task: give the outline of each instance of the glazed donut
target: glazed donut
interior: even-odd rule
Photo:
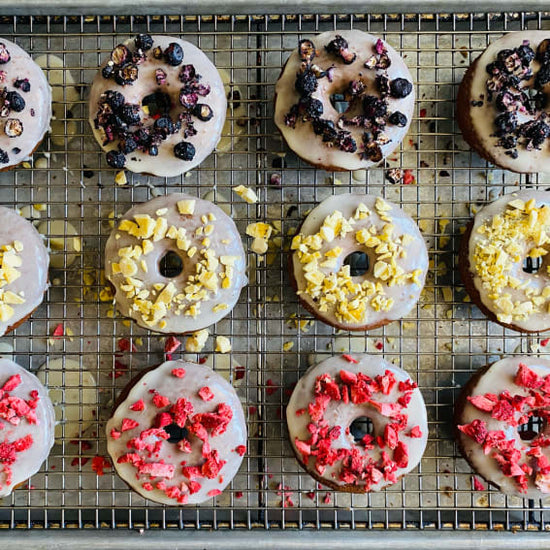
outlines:
[[[516,193],[505,195],[481,209],[467,228],[462,240],[459,256],[459,266],[462,280],[472,300],[491,320],[514,330],[524,332],[537,332],[550,329],[550,279],[547,254],[550,241],[550,193],[541,191],[524,190]]]
[[[309,40],[302,40],[287,61],[275,86],[275,123],[289,147],[301,158],[314,166],[328,170],[341,171],[364,169],[377,164],[397,148],[408,131],[413,113],[415,96],[411,74],[399,54],[383,40],[358,30],[325,32]]]
[[[225,317],[236,304],[242,288],[247,284],[244,248],[239,233],[232,219],[211,202],[179,193],[175,193],[153,199],[130,209],[122,218],[108,239],[105,251],[105,276],[114,285],[116,306],[122,314],[133,319],[141,326],[158,332],[183,334],[205,328]]]
[[[536,357],[515,357],[500,360],[477,371],[463,389],[455,406],[456,439],[461,452],[472,468],[487,481],[505,493],[523,498],[541,498],[550,494],[550,434],[548,426],[550,415],[550,360]],[[537,423],[543,423],[537,433]]]
[[[37,472],[48,455],[54,443],[54,429],[55,419],[53,406],[44,387],[35,376],[9,359],[0,359],[0,497],[6,497],[19,485]]]
[[[298,382],[291,396],[286,412],[289,435],[294,452],[301,466],[315,479],[335,490],[358,493],[379,490],[394,483],[417,466],[426,447],[428,433],[426,408],[420,391],[406,372],[379,357],[365,354],[353,354],[332,357],[310,368]],[[370,420],[372,433],[356,426],[357,421],[365,421]]]
[[[307,216],[291,245],[293,252],[290,262],[291,281],[303,306],[320,320],[334,327],[345,330],[370,330],[399,319],[408,314],[417,302],[424,284],[428,266],[428,257],[426,245],[415,222],[395,204],[373,195],[343,194],[327,198]]]
[[[134,490],[144,497],[159,503],[171,505],[196,504],[221,493],[238,471],[246,451],[247,432],[243,410],[235,390],[224,378],[207,367],[179,360],[166,362],[139,375],[123,392],[120,403],[107,423],[107,448],[118,475]]]
[[[0,206],[0,336],[6,334],[24,322],[43,301],[45,292],[48,287],[48,277],[49,255],[42,238],[32,224],[13,210]]]
[[[490,44],[468,69],[460,85],[457,98],[457,120],[465,140],[480,156],[502,168],[521,173],[550,172],[550,158],[548,151],[550,132],[550,123],[547,105],[550,77],[550,31],[528,31],[510,33]]]
[[[220,138],[225,119],[227,105],[223,83],[215,67],[203,52],[192,44],[174,37],[141,35],[116,46],[93,80],[89,101],[89,119],[95,138],[107,153],[106,160],[111,167],[166,177],[177,176],[197,166],[214,150]]]
[[[0,44],[0,171],[12,168],[28,158],[40,144],[49,128],[52,115],[51,89],[42,70],[25,51],[15,44],[2,38]]]

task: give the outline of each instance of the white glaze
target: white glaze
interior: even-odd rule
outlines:
[[[26,480],[37,472],[48,455],[54,443],[54,424],[55,420],[53,406],[48,396],[46,388],[41,384],[34,374],[27,371],[9,359],[0,359],[0,388],[4,385],[10,377],[18,374],[21,378],[21,384],[8,394],[27,401],[31,399],[30,392],[34,390],[38,392],[39,401],[35,411],[38,420],[38,424],[30,424],[24,417],[17,426],[0,419],[0,442],[13,442],[30,434],[34,440],[31,447],[25,451],[17,453],[17,460],[11,465],[12,475],[12,480],[10,484],[5,484],[5,473],[0,472],[0,497],[7,497],[16,486]]]
[[[178,114],[184,110],[179,101],[179,93],[182,86],[178,78],[182,64],[193,64],[198,74],[202,75],[201,83],[210,85],[211,91],[206,97],[200,98],[202,103],[206,103],[213,109],[214,117],[206,123],[193,116],[196,135],[185,139],[194,145],[196,150],[195,157],[190,161],[179,160],[173,153],[173,146],[183,140],[182,131],[171,135],[159,145],[159,154],[154,157],[137,150],[127,156],[126,168],[134,172],[151,174],[166,177],[173,177],[188,171],[201,163],[214,149],[220,139],[225,119],[227,104],[223,83],[217,69],[203,52],[191,43],[169,36],[153,35],[153,48],[147,52],[147,59],[138,65],[139,71],[138,80],[131,85],[121,86],[112,79],[105,79],[101,73],[102,68],[108,63],[109,57],[102,64],[92,83],[89,100],[89,121],[96,139],[101,146],[104,137],[103,131],[95,128],[94,120],[96,116],[100,97],[106,90],[114,90],[124,94],[126,102],[141,105],[143,98],[157,91],[162,91],[170,96],[172,103],[171,119],[175,120]],[[184,51],[183,63],[175,67],[170,66],[163,61],[155,59],[152,54],[154,48],[159,47],[166,49],[171,42],[179,43]],[[156,83],[155,72],[156,68],[161,68],[167,73],[166,84],[161,86]],[[118,141],[101,147],[106,151],[117,149]],[[124,43],[132,52],[135,48],[134,42],[132,38]],[[142,119],[147,126],[151,120],[142,113]]]
[[[25,108],[20,112],[11,112],[8,117],[0,117],[0,148],[9,155],[9,164],[0,164],[0,169],[15,166],[24,160],[28,158],[44,137],[49,128],[52,114],[52,99],[50,86],[42,70],[22,48],[4,38],[0,38],[0,43],[4,43],[11,56],[11,60],[7,64],[0,65],[0,71],[6,71],[6,78],[0,82],[0,88],[7,87],[8,91],[17,91],[25,101]],[[7,118],[17,118],[23,123],[23,132],[19,137],[9,138],[4,131],[4,124]],[[14,80],[28,78],[31,87],[28,93],[14,87]],[[15,153],[13,148],[19,148],[21,152]]]
[[[168,220],[168,226],[172,225],[185,228],[194,245],[201,250],[200,239],[191,238],[201,224],[201,216],[213,213],[217,219],[212,222],[214,230],[210,237],[211,243],[209,248],[213,249],[217,258],[221,255],[237,256],[231,286],[227,289],[219,287],[215,294],[210,293],[210,300],[201,302],[200,314],[196,317],[169,312],[165,319],[167,323],[164,328],[147,326],[143,322],[141,314],[132,308],[132,302],[120,288],[126,278],[121,273],[113,274],[112,264],[119,261],[118,250],[123,247],[139,245],[140,241],[126,232],[122,232],[115,228],[108,239],[105,250],[105,275],[115,288],[115,299],[117,307],[122,314],[132,318],[146,328],[167,333],[186,333],[202,329],[215,323],[227,315],[237,302],[242,288],[247,284],[245,258],[245,254],[239,233],[232,219],[222,210],[211,202],[184,194],[174,193],[135,206],[123,215],[122,220],[132,220],[135,214],[148,214],[152,217],[156,217],[156,210],[167,208],[167,213],[163,215]],[[181,292],[189,276],[195,274],[195,265],[202,257],[199,252],[189,259],[185,253],[177,249],[175,241],[166,238],[154,243],[154,250],[144,257],[149,272],[145,273],[140,267],[137,277],[144,281],[147,288],[151,288],[153,284],[173,282]],[[158,265],[163,256],[170,250],[176,252],[182,258],[184,266],[182,273],[173,279],[164,278],[160,273]],[[186,199],[196,200],[194,216],[183,216],[178,213],[177,202]],[[216,312],[212,309],[219,304],[226,304],[227,308]],[[219,265],[216,271],[220,272],[223,266]]]
[[[491,102],[487,101],[487,94],[486,83],[489,77],[485,67],[495,60],[499,51],[506,49],[512,49],[522,45],[524,40],[529,41],[531,49],[536,52],[538,44],[545,39],[550,38],[550,31],[541,31],[529,30],[522,32],[512,32],[491,43],[478,59],[467,99],[470,105],[471,115],[470,120],[473,130],[484,147],[489,150],[495,164],[504,168],[517,172],[529,173],[550,171],[549,141],[545,140],[540,150],[535,149],[528,151],[522,146],[517,146],[518,158],[514,159],[505,154],[505,148],[496,146],[499,138],[491,135],[495,132],[494,121],[499,112],[494,105],[495,96]],[[518,119],[520,123],[533,119],[533,115],[518,113]],[[539,61],[533,60],[531,66],[535,76],[540,66]],[[533,87],[534,77],[529,80],[522,82],[521,86]],[[483,101],[483,105],[478,107],[471,106],[471,101],[479,101]],[[546,84],[544,92],[548,93],[549,88]]]
[[[27,316],[43,302],[44,294],[48,287],[48,275],[49,257],[48,252],[43,243],[43,239],[31,223],[11,209],[0,207],[0,246],[7,245],[12,245],[15,240],[20,241],[23,245],[23,249],[19,254],[22,261],[21,266],[17,268],[21,274],[19,278],[1,288],[19,294],[23,293],[26,302],[20,304],[13,304],[14,314],[9,320],[0,323],[0,335],[4,335],[8,328]]]
[[[474,396],[490,393],[498,395],[506,389],[513,395],[527,396],[530,392],[525,388],[516,385],[514,381],[520,363],[526,364],[529,368],[540,376],[546,376],[550,374],[550,360],[536,357],[525,356],[504,359],[496,362],[482,375],[468,394]],[[534,476],[528,476],[528,489],[527,493],[520,492],[514,479],[505,475],[492,457],[491,453],[485,454],[479,444],[462,432],[458,432],[459,441],[472,466],[482,477],[498,486],[502,492],[522,498],[540,498],[547,495],[538,490],[534,483]],[[516,447],[524,452],[529,449],[528,442],[521,439],[516,428],[510,426],[505,422],[494,419],[491,414],[480,410],[473,406],[470,402],[466,402],[459,418],[458,425],[468,424],[477,419],[484,421],[487,425],[487,431],[503,430],[508,439],[515,439]],[[550,459],[550,447],[540,447],[543,454]],[[550,431],[547,425],[544,433],[549,436]],[[524,456],[520,462],[526,461]]]
[[[545,191],[524,190],[505,195],[485,206],[476,214],[469,242],[468,257],[470,269],[473,276],[473,282],[483,304],[496,315],[498,311],[488,291],[485,287],[475,268],[474,254],[477,246],[488,242],[486,235],[478,233],[478,229],[485,223],[491,220],[497,215],[505,211],[508,203],[515,199],[519,199],[526,202],[531,199],[535,199],[537,208],[545,204],[550,207],[550,193]],[[527,284],[524,289],[515,289],[507,286],[502,289],[502,294],[509,293],[513,302],[524,302],[530,299],[525,292],[535,288],[539,293],[546,286],[550,284],[550,276],[546,270],[550,259],[546,255],[542,260],[542,267],[535,273],[531,274],[523,272],[523,261],[514,263],[510,274]],[[526,331],[547,330],[550,326],[550,315],[547,308],[543,305],[538,312],[533,313],[525,320],[514,319],[513,325]],[[525,248],[525,256],[535,243],[526,241],[515,243]]]
[[[224,478],[221,482],[218,475],[213,479],[201,478],[197,480],[202,486],[198,492],[189,495],[189,504],[196,504],[208,499],[208,492],[216,489],[222,491],[230,482],[237,472],[243,459],[234,449],[247,443],[247,430],[242,406],[234,389],[224,378],[206,366],[180,360],[166,362],[145,374],[131,389],[125,400],[119,405],[106,426],[107,448],[115,468],[120,477],[136,491],[146,498],[163,504],[178,505],[176,501],[157,489],[146,491],[141,486],[143,482],[150,481],[148,476],[138,476],[135,468],[129,463],[117,464],[118,458],[129,451],[126,445],[130,439],[138,436],[140,432],[155,425],[155,418],[163,409],[156,408],[152,402],[152,395],[148,390],[155,390],[160,394],[169,398],[173,404],[181,396],[192,402],[194,414],[213,412],[221,402],[229,405],[233,412],[233,416],[224,433],[210,438],[211,449],[219,452],[220,459],[228,461],[218,473]],[[188,466],[201,465],[203,461],[201,454],[202,445],[197,438],[191,437],[192,453],[182,453],[175,444],[165,442],[154,461],[163,460],[176,465],[174,477],[166,484],[175,485],[190,481],[181,472],[180,462],[187,461]],[[123,432],[120,438],[115,440],[110,436],[112,428],[119,429],[124,418],[129,418],[138,422],[140,426],[134,429]],[[209,401],[202,400],[196,393],[207,385],[215,396]],[[146,406],[143,411],[133,411],[129,407],[142,398]],[[170,372],[176,368],[183,368],[186,372],[183,378],[174,377]],[[145,450],[142,457],[147,458]]]
[[[366,325],[373,325],[386,320],[397,320],[407,315],[418,301],[423,287],[428,267],[428,257],[426,245],[415,221],[396,205],[388,201],[384,201],[392,207],[386,214],[391,217],[395,226],[393,236],[410,235],[414,240],[406,246],[406,256],[397,259],[397,265],[407,272],[411,272],[418,268],[422,270],[421,285],[412,282],[402,285],[388,286],[385,282],[375,278],[373,274],[373,267],[375,263],[375,256],[370,249],[356,242],[355,235],[358,230],[375,225],[380,231],[387,222],[381,219],[375,209],[376,195],[342,194],[327,198],[310,212],[300,229],[300,234],[309,235],[317,233],[326,217],[336,211],[340,211],[346,219],[351,218],[360,204],[365,204],[371,212],[370,216],[363,220],[357,220],[352,231],[343,238],[337,238],[330,243],[324,242],[319,252],[322,254],[337,245],[343,249],[336,268],[320,268],[323,273],[337,272],[342,266],[346,256],[355,251],[368,253],[370,266],[365,275],[353,279],[363,280],[367,279],[376,283],[381,283],[385,296],[395,299],[391,311],[375,311],[367,301],[367,316],[365,320],[357,323],[349,322],[345,323],[347,329],[356,329]],[[303,266],[300,262],[297,253],[293,253],[293,267],[298,293],[307,287],[307,282],[304,276]],[[318,312],[330,324],[341,324],[335,313],[334,305],[326,312]],[[303,291],[299,297],[317,311],[318,306],[311,296]]]
[[[312,62],[323,69],[335,66],[334,79],[332,83],[325,77],[318,80],[318,88],[311,96],[322,101],[324,109],[322,117],[336,122],[341,116],[330,103],[330,96],[335,93],[339,93],[348,86],[350,81],[360,78],[367,86],[367,94],[379,96],[375,82],[375,77],[380,71],[365,68],[364,63],[375,53],[374,48],[378,37],[356,30],[343,30],[326,32],[309,39],[315,44],[318,53]],[[361,160],[358,153],[361,152],[362,133],[361,129],[346,127],[353,135],[359,150],[355,153],[343,152],[336,148],[327,147],[320,136],[315,135],[309,123],[297,123],[295,129],[285,125],[284,117],[300,97],[295,88],[296,75],[299,71],[301,62],[297,50],[293,50],[275,86],[276,100],[274,117],[275,123],[282,134],[289,147],[311,164],[336,167],[341,170],[357,170],[379,164],[368,160]],[[399,145],[406,135],[412,119],[415,101],[414,89],[405,99],[396,99],[388,97],[388,112],[400,111],[407,116],[407,124],[403,128],[388,123],[384,132],[391,140],[381,148],[384,157],[390,155]],[[332,54],[328,54],[324,48],[336,35],[340,35],[347,40],[350,50],[358,55],[356,60],[348,66]],[[400,55],[388,44],[384,43],[392,63],[387,70],[389,79],[404,78],[413,83],[412,76]]]
[[[386,370],[391,371],[398,382],[410,380],[408,373],[380,357],[366,354],[350,354],[358,363],[351,363],[342,356],[334,356],[308,369],[298,382],[292,394],[286,410],[286,415],[290,441],[298,456],[301,456],[295,444],[295,439],[306,441],[311,435],[307,428],[311,420],[307,410],[308,404],[314,400],[314,388],[317,377],[328,373],[333,379],[339,377],[340,370],[346,370],[353,373],[362,373],[372,378],[385,374]],[[331,400],[323,416],[329,426],[341,426],[340,436],[331,444],[333,449],[342,448],[347,449],[358,448],[363,455],[367,455],[377,462],[381,456],[381,449],[376,445],[374,449],[366,451],[362,445],[356,444],[352,435],[345,431],[355,419],[365,416],[371,419],[374,429],[374,435],[383,437],[385,426],[392,421],[368,403],[358,405]],[[411,401],[402,412],[408,415],[407,427],[399,434],[399,439],[408,445],[409,459],[407,467],[397,469],[396,474],[398,478],[410,472],[419,464],[425,449],[428,435],[427,412],[420,390],[416,387],[413,391]],[[345,486],[344,482],[338,479],[337,475],[341,467],[341,462],[337,461],[333,466],[328,466],[322,477],[340,486]],[[396,385],[389,394],[375,393],[372,398],[381,403],[395,403],[400,395]],[[413,439],[407,435],[414,426],[419,426],[423,436]],[[383,479],[373,486],[371,490],[378,491],[392,483]],[[310,457],[309,469],[313,469],[314,457]],[[297,415],[296,411],[306,408],[305,414]]]

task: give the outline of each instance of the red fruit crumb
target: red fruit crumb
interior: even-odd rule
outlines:
[[[168,397],[160,395],[161,394],[155,394],[153,398],[153,404],[158,408],[163,408],[169,405],[170,405],[170,401]]]
[[[89,458],[85,457],[75,457],[71,462],[71,466],[75,467],[76,466],[81,465],[79,466],[84,466],[89,460]]]
[[[380,341],[379,341],[375,343],[375,348],[378,350],[382,350],[383,348],[383,343]]]
[[[64,327],[62,323],[59,323],[55,328],[52,334],[53,339],[57,339],[63,336],[64,334]]]
[[[550,338],[546,338],[546,339],[541,340],[540,344],[542,347],[546,347],[550,341]]]
[[[543,384],[543,379],[539,376],[532,370],[527,367],[524,363],[520,363],[519,368],[514,381],[517,386],[535,389],[539,387]]]
[[[420,118],[425,118],[427,113],[427,110],[425,108],[421,108],[423,109],[420,109],[419,114]]]
[[[323,499],[323,503],[326,504],[330,504],[331,502],[331,494],[327,492],[324,497]]]
[[[176,351],[181,345],[181,341],[174,337],[175,336],[171,336],[166,339],[165,343],[165,347],[164,349],[165,353],[172,353]]]
[[[178,378],[182,378],[184,377],[186,373],[185,369],[181,368],[174,368],[176,369],[172,369],[171,374],[176,377]]]
[[[414,426],[410,431],[408,435],[412,438],[420,438],[422,437],[422,433],[419,426]]]
[[[397,466],[403,468],[407,467],[409,461],[408,446],[404,443],[400,441],[397,445],[394,451],[393,458]]]
[[[217,489],[211,489],[207,494],[207,496],[212,497],[214,497],[220,494],[221,494],[221,490]]]
[[[245,375],[245,367],[241,366],[237,366],[235,369],[235,379],[238,380],[243,379]]]
[[[111,438],[117,440],[121,437],[121,432],[113,428],[110,433]]]
[[[138,422],[132,419],[128,418],[124,418],[122,421],[121,432],[124,432],[135,428],[139,426]]]
[[[309,499],[314,500],[315,496],[315,492],[313,491],[309,491],[311,492],[307,492],[306,495]]]
[[[414,175],[410,169],[405,169],[403,174],[403,178],[402,180],[404,185],[407,185],[415,183],[415,179]]]
[[[119,351],[124,352],[133,352],[137,351],[137,349],[135,345],[129,339],[125,338],[120,338],[122,339],[119,339],[117,344]]]
[[[203,401],[210,401],[214,398],[214,394],[213,393],[208,386],[206,386],[201,388],[198,392],[198,394]]]
[[[140,399],[137,401],[132,405],[129,408],[134,411],[143,411],[145,408],[144,400]]]
[[[478,443],[483,443],[487,436],[487,429],[486,424],[483,420],[476,419],[469,424],[461,425],[457,425],[457,428],[465,434],[476,441]]]
[[[13,391],[16,388],[20,385],[21,381],[21,376],[18,374],[10,377],[6,382],[1,389],[2,391],[7,392]],[[31,397],[35,398],[35,396],[31,394]]]
[[[473,476],[472,478],[474,490],[479,491],[483,491],[487,489],[485,487],[477,477]]]
[[[153,486],[150,482],[146,482],[142,484],[142,488],[147,491],[151,491],[155,488]]]
[[[248,409],[250,415],[254,415],[257,411],[257,407],[253,406],[249,406]]]
[[[199,364],[203,364],[206,363],[207,359],[207,357],[205,356],[200,358],[199,357],[198,362]]]
[[[275,384],[272,379],[268,379],[266,383],[267,385],[266,391],[267,395],[271,395],[277,391],[277,388],[273,386],[275,386]]]
[[[242,491],[238,491],[235,493],[235,497],[240,499],[241,498],[244,496]]]
[[[351,363],[358,364],[358,361],[351,356],[352,355],[347,354],[343,354],[342,357],[347,361]]]
[[[97,455],[92,460],[92,470],[99,476],[104,476],[104,469],[108,469],[110,467],[110,463],[105,457]]]
[[[239,455],[240,456],[244,456],[244,455],[246,452],[246,446],[244,445],[240,445],[236,447],[235,450]]]
[[[78,440],[72,440],[71,439],[70,444],[77,445],[80,443],[80,447],[82,451],[86,451],[91,449],[92,447],[91,443],[88,441],[81,441],[81,442]]]
[[[495,406],[498,401],[498,396],[488,393],[484,395],[469,396],[468,400],[473,406],[482,411],[487,412],[491,412]]]

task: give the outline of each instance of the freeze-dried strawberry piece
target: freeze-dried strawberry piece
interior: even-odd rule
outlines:
[[[169,413],[165,412],[162,412],[157,415],[155,423],[155,427],[158,428],[162,428],[171,424],[172,424],[172,417]]]
[[[110,468],[110,463],[106,457],[98,455],[92,458],[92,464],[91,466],[93,471],[99,476],[104,476],[104,470]]]
[[[16,458],[16,451],[14,445],[6,441],[7,442],[0,443],[0,463],[7,464],[11,464],[15,462]]]
[[[485,491],[486,489],[482,482],[475,476],[472,477],[474,478],[472,478],[474,490],[479,491]]]
[[[482,411],[487,412],[491,412],[495,406],[499,399],[497,395],[489,393],[482,395],[468,396],[468,400],[473,406]]]
[[[405,392],[413,390],[417,388],[418,387],[417,383],[411,380],[412,379],[406,379],[408,380],[403,380],[398,382],[398,390],[401,392]]]
[[[28,415],[31,409],[24,399],[19,398],[14,396],[7,397],[9,405],[18,417],[24,417]]]
[[[314,396],[329,396],[331,400],[339,401],[341,398],[341,396],[338,384],[334,381],[328,373],[326,373],[317,377],[314,390]]]
[[[396,449],[397,445],[399,441],[398,431],[394,424],[387,424],[384,430],[384,442],[391,450]]]
[[[191,403],[184,398],[179,398],[173,406],[171,407],[170,412],[173,415],[174,421],[180,428],[184,427],[188,417],[190,415],[193,413],[193,407]]]
[[[122,425],[120,431],[123,432],[128,431],[132,429],[134,429],[139,426],[138,422],[132,419],[128,418],[124,418],[122,421]]]
[[[209,401],[213,399],[214,395],[210,388],[207,386],[201,388],[198,392],[198,394],[201,398],[201,399],[205,401]]]
[[[62,323],[59,323],[55,328],[53,332],[52,333],[52,338],[57,339],[64,335],[64,327]]]
[[[189,490],[190,494],[194,494],[199,491],[202,487],[202,485],[196,481],[192,480],[191,480],[187,483]]]
[[[240,380],[244,378],[245,374],[245,367],[243,366],[236,366],[235,369],[235,380]]]
[[[137,401],[129,407],[131,410],[136,411],[142,411],[145,409],[145,405],[143,399],[140,399]]]
[[[352,385],[357,383],[357,376],[356,374],[346,370],[342,369],[339,373],[340,379],[344,384]]]
[[[175,499],[179,496],[181,492],[179,488],[175,486],[171,486],[166,488],[164,492],[168,497],[169,498]]]
[[[407,408],[412,398],[412,391],[408,391],[398,398],[398,402],[402,407]]]
[[[184,377],[186,373],[185,369],[181,368],[175,368],[171,370],[171,374],[176,377],[178,378],[182,378]]]
[[[176,338],[173,336],[169,336],[166,340],[164,349],[165,353],[172,353],[176,351],[181,345],[181,341]]]
[[[319,396],[314,398],[314,401],[308,404],[308,412],[310,416],[313,421],[318,421],[322,419],[327,406],[330,401],[330,396]]]
[[[142,484],[142,488],[147,491],[151,491],[154,490],[154,486],[149,482],[146,482]]]
[[[132,341],[126,338],[122,338],[118,340],[117,344],[119,351],[124,352],[136,352],[137,350],[136,346],[134,345]]]
[[[507,401],[501,398],[495,405],[491,413],[492,418],[509,423],[513,425],[516,425],[513,406]]]
[[[487,436],[488,431],[485,422],[481,420],[475,418],[471,423],[462,425],[457,425],[457,428],[466,435],[473,439],[478,443],[482,444],[485,440]]]
[[[343,354],[342,357],[347,361],[354,364],[358,364],[358,360],[357,360],[350,355],[348,354]]]
[[[396,383],[396,380],[394,375],[390,370],[386,370],[384,375],[380,377],[380,375],[376,377],[376,381],[378,384],[383,394],[388,395],[390,394],[392,390]]]
[[[183,438],[177,444],[178,449],[182,452],[187,453],[191,453],[192,449],[191,444],[187,439]]]
[[[14,390],[16,388],[21,384],[21,376],[18,374],[11,376],[5,383],[2,387],[1,390],[5,392],[9,392]]]
[[[390,418],[400,413],[402,409],[401,405],[397,403],[387,403],[383,402],[369,401],[382,415]]]
[[[115,428],[112,428],[110,434],[111,438],[115,440],[118,440],[121,436],[121,432],[116,430]]]
[[[24,437],[17,440],[13,443],[16,452],[21,452],[29,449],[33,444],[33,438],[31,434],[29,434]]]
[[[141,464],[142,460],[139,454],[137,453],[127,453],[123,455],[122,455],[117,459],[117,463],[120,464],[130,463],[135,466]]]
[[[307,463],[308,459],[311,454],[311,445],[308,444],[303,441],[302,441],[297,438],[295,438],[295,445],[298,451],[301,453],[303,461]]]
[[[170,399],[167,397],[156,393],[153,397],[153,404],[158,408],[162,408],[166,407],[171,404],[170,403]]]
[[[403,442],[399,441],[395,449],[393,454],[393,458],[398,467],[403,468],[407,467],[409,460],[408,446]]]
[[[221,494],[222,491],[218,489],[211,489],[207,494],[207,496],[212,497],[214,497]]]
[[[168,464],[161,461],[160,462],[144,463],[138,465],[138,473],[141,474],[149,475],[152,477],[162,477],[167,479],[171,479],[174,474],[175,466],[172,464]]]
[[[240,445],[236,447],[235,450],[239,456],[244,456],[244,455],[246,452],[246,446],[244,445]]]
[[[492,430],[487,432],[487,434],[483,443],[483,448],[484,454],[488,454],[493,449],[502,449],[504,444],[507,440],[505,432],[501,430]],[[513,446],[513,440],[512,443]]]
[[[418,426],[414,426],[410,431],[408,435],[412,438],[421,438],[423,434],[422,433],[419,426],[417,425]]]
[[[210,479],[214,479],[218,475],[220,471],[227,462],[219,459],[219,454],[217,450],[213,450],[206,459],[206,460],[201,467],[201,473],[203,477]]]
[[[517,386],[534,389],[541,387],[543,383],[543,379],[532,370],[527,367],[524,363],[519,363],[519,367],[514,381]]]

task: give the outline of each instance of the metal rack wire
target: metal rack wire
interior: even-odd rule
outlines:
[[[95,421],[74,440],[63,434],[40,473],[1,504],[0,527],[80,528],[301,529],[455,529],[548,530],[549,515],[544,503],[508,498],[493,490],[473,491],[472,472],[457,455],[449,427],[455,393],[475,369],[504,353],[545,352],[538,337],[521,336],[490,323],[467,301],[455,267],[460,231],[476,206],[518,186],[547,186],[544,176],[519,176],[493,169],[468,150],[454,122],[454,96],[464,70],[489,42],[509,30],[550,28],[550,12],[476,15],[361,16],[101,17],[2,17],[0,35],[17,42],[35,57],[48,53],[63,59],[62,100],[57,106],[58,134],[49,136],[27,166],[0,175],[0,202],[16,208],[37,204],[31,212],[34,221],[62,220],[74,226],[84,245],[71,265],[68,251],[58,251],[64,267],[51,271],[52,286],[42,307],[14,333],[2,339],[2,351],[33,371],[52,358],[76,359],[97,378],[94,402],[60,403],[60,407],[92,408]],[[257,219],[280,223],[281,238],[262,262],[250,251],[250,283],[231,315],[210,330],[232,338],[232,356],[213,354],[211,342],[200,357],[233,381],[242,399],[249,421],[250,445],[242,467],[229,489],[202,506],[173,509],[155,505],[132,493],[110,469],[101,477],[91,469],[91,457],[105,455],[103,426],[114,397],[138,370],[163,359],[163,338],[130,324],[113,312],[111,303],[102,300],[102,252],[113,218],[152,196],[178,190],[209,197],[229,208],[240,229]],[[247,115],[231,115],[230,152],[213,154],[200,168],[178,179],[164,179],[128,174],[129,184],[118,187],[89,130],[86,109],[87,88],[102,58],[124,37],[145,32],[181,35],[206,51],[218,68],[227,70],[232,86],[238,86]],[[282,66],[300,36],[331,29],[352,27],[379,34],[402,53],[417,82],[417,113],[406,141],[386,164],[411,170],[417,183],[393,185],[384,180],[384,167],[351,174],[330,174],[310,168],[285,149],[272,123],[273,86]],[[381,353],[402,366],[418,381],[428,406],[431,437],[421,466],[390,490],[376,494],[346,496],[320,487],[298,467],[288,443],[282,415],[290,389],[309,363],[331,353],[348,350]],[[379,194],[395,201],[418,220],[429,245],[432,270],[420,304],[407,319],[363,335],[340,334],[310,318],[288,287],[284,247],[307,210],[327,195],[355,190]],[[232,187],[240,183],[256,188],[261,201],[247,206],[232,193]],[[74,102],[67,97],[71,73],[81,98]],[[121,338],[137,346],[134,352],[122,351]],[[63,324],[63,337],[51,337],[57,325]],[[67,381],[55,390],[82,389],[82,382],[71,389]],[[272,185],[271,174],[281,175],[281,185]]]

